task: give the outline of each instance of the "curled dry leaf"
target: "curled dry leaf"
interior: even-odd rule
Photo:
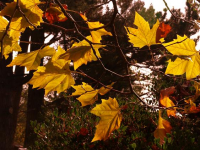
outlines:
[[[159,43],[159,41],[161,38],[165,38],[171,30],[171,26],[162,22],[162,24],[161,22],[158,28],[156,34],[156,43]]]
[[[48,23],[52,23],[50,24],[57,22],[63,22],[67,20],[67,18],[63,13],[61,9],[58,5],[51,3],[49,8],[48,8],[43,16],[44,17],[50,22]],[[67,5],[65,4],[61,5],[66,9],[67,9]]]
[[[175,106],[175,104],[170,100],[169,95],[173,94],[175,91],[175,87],[173,86],[171,87],[170,87],[160,91],[160,97],[159,101],[160,105],[167,108],[169,107],[173,107],[174,108],[167,109],[167,115],[170,116],[174,116],[175,118],[176,114],[176,108],[172,106]]]

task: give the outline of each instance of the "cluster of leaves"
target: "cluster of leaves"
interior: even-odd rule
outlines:
[[[154,139],[153,132],[156,127],[156,123],[154,121],[158,117],[156,112],[149,109],[145,110],[143,106],[132,104],[134,105],[126,105],[127,100],[123,98],[117,97],[122,108],[123,122],[119,129],[111,134],[110,138],[104,142],[100,141],[92,143],[89,142],[92,140],[95,129],[94,125],[95,125],[99,122],[99,118],[95,118],[92,114],[88,112],[88,108],[85,107],[81,108],[79,102],[72,98],[67,98],[63,101],[57,105],[58,108],[48,106],[43,108],[46,115],[44,121],[40,123],[35,122],[37,121],[32,122],[32,126],[36,135],[38,136],[37,140],[31,145],[29,149],[64,149],[62,148],[71,149],[150,149],[154,150],[159,149],[177,149],[181,148],[186,149],[191,149],[191,144],[193,149],[199,149],[199,144],[200,138],[199,133],[200,129],[198,125],[200,120],[196,118],[196,115],[191,118],[184,119],[180,118],[170,118],[171,125],[173,126],[173,130],[171,134],[166,134],[166,137],[164,139],[165,142],[161,147],[159,139]],[[137,102],[137,100],[133,98],[129,98],[129,102]],[[166,114],[163,115],[166,117]]]
[[[17,57],[6,67],[11,67],[15,65],[24,66],[29,70],[36,70],[32,78],[28,83],[33,85],[33,88],[43,89],[44,87],[46,96],[49,92],[56,91],[59,93],[65,91],[72,86],[76,90],[71,96],[81,96],[77,98],[83,106],[94,104],[98,99],[98,94],[104,95],[111,90],[123,94],[133,94],[147,107],[155,107],[149,105],[139,97],[130,84],[130,93],[117,90],[112,87],[115,81],[111,80],[110,85],[106,85],[82,72],[79,68],[83,65],[93,61],[98,61],[104,69],[104,70],[121,78],[130,78],[129,69],[126,70],[126,74],[122,75],[106,68],[101,60],[101,55],[100,50],[106,47],[101,41],[103,36],[113,36],[117,46],[112,46],[117,48],[128,69],[131,65],[135,65],[137,64],[128,62],[119,43],[114,26],[115,17],[118,12],[117,8],[116,1],[112,0],[114,7],[114,12],[113,17],[110,22],[106,25],[99,22],[90,22],[86,16],[86,15],[76,12],[78,14],[82,17],[82,20],[87,26],[86,30],[91,31],[88,36],[84,37],[78,28],[81,28],[69,13],[70,12],[67,7],[56,0],[56,4],[50,4],[48,9],[44,11],[41,10],[38,5],[44,5],[45,3],[38,0],[32,0],[28,1],[24,0],[15,0],[14,2],[10,3],[1,11],[0,24],[1,53],[6,59],[12,51],[22,51],[18,43],[21,33],[25,31],[28,27],[33,30],[38,28],[43,21],[42,17],[46,18],[50,23],[66,21],[68,19],[73,22],[75,30],[83,40],[72,44],[69,48],[65,50],[58,46],[57,49],[51,48],[48,44],[44,44],[40,49],[27,53],[18,54]],[[195,48],[195,42],[186,36],[181,36],[177,35],[177,38],[170,42],[164,42],[164,39],[171,30],[171,27],[157,21],[151,29],[148,22],[135,11],[135,18],[133,24],[138,28],[125,27],[129,41],[135,47],[141,49],[146,46],[152,56],[152,60],[155,64],[153,50],[151,49],[152,45],[159,45],[163,49],[162,53],[169,55],[171,54],[171,59],[169,59],[165,74],[180,75],[187,80],[191,80],[200,74],[200,58],[199,53]],[[175,92],[176,87],[170,87],[160,91],[161,96],[160,97],[159,103],[160,105],[155,108],[161,109],[159,111],[158,126],[154,133],[155,137],[160,139],[160,145],[164,144],[164,139],[168,133],[170,133],[172,128],[169,122],[162,117],[162,110],[167,110],[167,115],[175,118],[177,113],[196,113],[200,111],[199,107],[195,103],[199,95],[199,83],[195,82],[194,86],[196,90],[196,94],[190,94],[190,99],[184,99],[184,108],[179,105],[182,99],[176,99],[177,103],[175,105],[169,96]],[[116,98],[109,98],[103,99],[101,104],[98,104],[89,112],[101,118],[96,128],[95,136],[92,140],[92,142],[99,140],[107,140],[113,131],[120,128],[123,107],[119,105]],[[83,82],[82,85],[75,85],[74,74],[80,74],[89,78],[103,87],[98,88],[94,88]],[[41,59],[46,56],[50,57],[47,64],[40,67]],[[111,32],[108,32],[104,27],[111,26]],[[4,16],[9,16],[11,21],[7,21]],[[73,65],[74,70],[70,70],[70,65]]]

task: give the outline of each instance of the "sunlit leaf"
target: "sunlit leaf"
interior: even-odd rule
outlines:
[[[114,83],[113,81],[111,84],[106,86],[107,87],[102,86],[99,90],[98,92],[100,95],[104,95],[110,91],[113,87],[112,87]]]
[[[74,68],[75,70],[83,64],[87,64],[87,62],[96,61],[97,59],[93,52],[93,50],[92,50],[90,45],[89,44],[86,40],[84,40],[78,43],[73,44],[73,46],[69,49],[66,51],[67,52],[63,54],[58,58],[68,60],[73,60],[74,66]],[[104,45],[93,45],[95,51],[97,56],[98,57],[100,58],[101,57],[99,52],[98,49],[104,47]],[[91,36],[89,36],[85,38],[89,39],[87,40],[92,40]]]
[[[128,35],[130,40],[128,41],[134,45],[134,47],[138,47],[141,48],[147,45],[148,46],[150,46],[154,44],[158,44],[156,42],[156,32],[159,25],[160,24],[158,20],[157,21],[154,25],[152,29],[150,29],[149,23],[145,21],[143,17],[141,16],[136,12],[135,13],[135,18],[134,23],[137,27],[137,29],[135,28],[127,27],[127,35]]]
[[[27,67],[27,70],[36,70],[39,65],[40,65],[41,61],[41,59],[45,56],[52,56],[55,52],[54,48],[52,48],[48,46],[47,46],[42,49],[41,49],[27,53],[18,54],[17,57],[16,56],[8,66],[7,64],[7,67],[11,67],[15,65],[23,66]]]
[[[185,73],[186,73],[186,76],[187,80],[194,78],[200,74],[200,58],[199,53],[195,48],[195,42],[187,37],[188,36],[180,37],[182,36],[177,36],[177,39],[176,39],[171,42],[163,44],[167,49],[168,51],[174,55],[176,55],[186,56],[190,57],[189,61],[188,59],[175,58],[177,59],[174,61],[169,60],[169,61],[165,74],[181,75]]]
[[[100,43],[101,39],[102,41],[102,36],[104,35],[108,35],[112,36],[112,34],[104,29],[105,28],[100,28],[102,29],[99,29],[95,31],[90,31],[92,38],[92,42],[95,43]],[[80,14],[83,19],[85,20],[88,25],[89,29],[99,28],[101,27],[105,25],[99,22],[89,22],[86,16],[82,14]]]
[[[47,65],[46,66],[42,66],[38,67],[37,71],[36,71],[31,79],[28,83],[33,85],[33,88],[40,88],[38,89],[44,88],[45,90],[45,95],[52,91],[56,91],[59,93],[64,91],[68,89],[70,86],[75,84],[73,77],[71,76],[71,72],[69,69],[69,64],[65,64],[67,65],[62,69],[59,68],[55,66],[49,61]]]
[[[91,110],[91,113],[95,115],[100,117],[101,119],[96,127],[97,128],[95,134],[94,138],[93,138],[92,142],[99,140],[103,140],[105,141],[110,135],[113,131],[119,128],[122,120],[122,116],[120,110],[117,100],[112,98],[107,99],[109,100],[102,100],[102,102],[101,104],[97,104],[96,107]]]
[[[57,50],[52,57],[51,62],[52,60],[53,65],[58,67],[62,69],[66,64],[66,63],[70,63],[71,62],[64,59],[59,59],[60,56],[66,52],[66,51],[59,46],[58,45],[58,49]]]
[[[82,82],[82,85],[72,86],[76,91],[73,94],[72,92],[72,96],[81,96],[76,99],[79,100],[81,102],[82,106],[90,105],[94,103],[96,100],[97,102],[98,96],[98,90],[93,89],[91,86],[86,83]]]
[[[38,26],[39,26],[42,21],[43,23],[42,16],[43,12],[38,6],[41,2],[38,0],[20,0],[19,3],[20,8],[27,18],[33,25]],[[24,18],[22,14],[18,9],[13,17],[11,22],[9,35],[12,37],[15,37],[17,33],[18,37],[19,36],[19,32],[23,32],[24,31],[26,27],[32,27],[32,25],[28,23],[25,17]],[[7,3],[5,8],[0,12],[0,15],[5,16],[12,16],[12,14],[13,14],[17,4],[17,0],[13,1],[15,2]]]
[[[6,59],[7,59],[10,53],[14,51],[19,51],[17,52],[21,51],[21,48],[18,43],[19,37],[18,38],[14,37],[11,37],[6,34],[5,36],[4,36],[6,28],[7,24],[8,26],[8,21],[3,17],[0,16],[0,41],[3,37],[4,35],[3,44],[3,54]],[[0,53],[1,51],[1,44],[3,43],[0,43]]]

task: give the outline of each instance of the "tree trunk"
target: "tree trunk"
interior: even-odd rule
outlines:
[[[23,67],[19,68],[17,67],[16,73],[14,75],[13,72],[12,67],[5,67],[11,62],[12,58],[11,54],[7,60],[6,61],[3,57],[0,61],[0,144],[0,150],[12,150],[13,148],[13,144],[15,131],[17,123],[17,118],[22,88],[22,85],[26,82],[23,73]],[[23,52],[27,51],[27,44],[21,44],[22,50]],[[21,38],[27,39],[26,38],[29,34],[25,33],[24,33]]]
[[[35,138],[36,138],[36,135],[33,134],[34,132],[32,128],[31,127],[31,123],[29,122],[36,120],[39,122],[39,114],[41,111],[41,106],[43,105],[44,95],[44,90],[42,89],[38,90],[36,89],[32,89],[32,87],[33,86],[29,85],[28,94],[27,112],[26,128],[25,135],[25,145],[26,147],[33,143]],[[44,31],[42,30],[34,30],[36,31],[32,32],[31,39],[32,42],[43,43],[44,43]],[[37,44],[38,45],[34,44],[36,45],[31,45],[31,51],[38,50],[43,45]]]

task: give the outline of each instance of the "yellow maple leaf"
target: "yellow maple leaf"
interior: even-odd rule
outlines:
[[[21,10],[25,15],[27,18],[33,25],[38,26],[39,26],[41,22],[43,22],[42,18],[43,12],[38,6],[41,2],[38,0],[20,0],[19,6]],[[18,9],[13,17],[11,22],[9,35],[12,37],[20,36],[20,32],[22,32],[24,31],[26,27],[32,27],[32,25],[28,23],[26,19]],[[13,14],[17,4],[17,0],[13,1],[15,2],[7,3],[5,8],[0,12],[0,15],[3,16],[7,15],[8,16],[12,16],[12,14]]]
[[[63,54],[58,58],[68,60],[73,60],[74,66],[74,68],[75,70],[83,64],[87,64],[87,62],[96,61],[97,59],[93,52],[93,50],[92,50],[90,45],[89,44],[86,40],[84,40],[78,43],[73,44],[73,46],[69,49],[66,51],[67,52]],[[97,57],[101,58],[100,54],[98,50],[100,48],[104,47],[104,45],[93,45],[94,48],[96,53]],[[92,37],[91,36],[87,36],[86,38],[91,41]]]
[[[19,37],[18,39],[14,37],[9,37],[6,33],[5,37],[4,34],[6,29],[6,27],[8,24],[8,22],[4,17],[0,16],[0,41],[3,37],[4,36],[3,42],[3,54],[6,59],[8,58],[9,54],[13,51],[19,51],[17,52],[21,51],[21,48],[18,43]],[[1,51],[1,45],[2,43],[0,43],[0,53]]]
[[[113,87],[112,87],[115,82],[110,83],[112,84],[105,86],[107,87],[102,86],[99,90],[98,92],[100,95],[104,95],[110,91]]]
[[[182,37],[178,35],[177,34],[177,39],[176,39],[171,42],[163,44],[163,46],[165,46],[168,51],[174,55],[181,56],[186,56],[190,58],[191,59],[182,59],[178,57],[175,61],[171,61],[171,58],[168,62],[168,64],[165,74],[181,75],[185,73],[186,73],[186,79],[189,80],[193,78],[194,78],[200,74],[200,57],[199,53],[195,48],[195,42],[192,40],[188,38],[185,35]]]
[[[73,94],[72,92],[72,96],[79,96],[79,95],[81,96],[76,99],[79,100],[81,102],[82,106],[90,105],[93,104],[96,100],[97,102],[98,96],[98,90],[94,90],[91,86],[84,82],[82,82],[82,85],[72,86],[76,91]]]
[[[28,72],[30,70],[36,70],[39,65],[40,65],[41,59],[42,58],[45,56],[52,56],[55,52],[54,48],[52,48],[48,46],[47,46],[42,49],[41,49],[27,53],[18,54],[17,57],[16,56],[8,66],[7,64],[7,67],[11,67],[15,65],[23,66],[27,67]]]
[[[155,138],[159,138],[160,139],[160,143],[161,145],[164,144],[164,138],[166,137],[166,133],[170,133],[172,128],[169,122],[161,117],[161,115],[162,111],[160,109],[159,111],[159,116],[158,125],[155,131],[154,132],[154,136]]]
[[[97,104],[96,107],[91,110],[91,113],[95,115],[100,117],[101,118],[97,126],[95,127],[97,128],[95,134],[94,138],[93,138],[92,142],[99,140],[103,140],[105,141],[110,135],[113,131],[119,128],[122,120],[122,116],[120,110],[119,105],[116,99],[110,98],[107,100],[102,99],[102,103],[101,104]]]
[[[104,29],[105,28],[100,28],[102,29],[99,29],[95,31],[90,31],[92,38],[92,42],[95,43],[100,43],[101,39],[102,41],[102,36],[104,35],[108,35],[112,36],[112,34]],[[82,14],[80,14],[83,19],[85,20],[88,25],[89,29],[99,28],[103,26],[105,25],[99,22],[100,21],[96,22],[89,22],[86,16]]]
[[[159,101],[161,105],[167,108],[170,107],[172,107],[174,108],[167,109],[167,115],[170,116],[174,116],[175,118],[176,114],[176,108],[175,108],[172,106],[175,106],[173,102],[170,100],[169,95],[173,94],[175,91],[175,87],[170,87],[165,89],[160,91],[160,97]]]
[[[61,69],[53,65],[52,62],[49,61],[47,65],[45,66],[39,66],[37,70],[38,71],[35,71],[33,76],[29,82],[28,83],[33,85],[33,88],[40,88],[38,89],[44,88],[45,90],[45,95],[52,91],[56,91],[59,93],[64,91],[70,87],[70,86],[75,84],[73,77],[71,76],[71,72],[69,69],[69,64],[65,64],[67,65],[65,67]]]
[[[53,64],[53,65],[58,67],[62,69],[66,64],[67,63],[69,63],[69,61],[67,61],[64,59],[59,59],[60,56],[66,52],[66,51],[59,46],[58,45],[58,49],[57,50],[52,57],[51,61]]]
[[[128,41],[133,44],[134,44],[134,47],[138,47],[141,48],[147,45],[149,47],[154,44],[158,44],[156,42],[156,32],[159,25],[160,24],[158,20],[157,21],[154,25],[152,29],[150,29],[149,23],[147,21],[146,22],[142,16],[140,16],[136,11],[135,14],[135,18],[134,23],[137,27],[137,29],[129,27],[125,27],[127,28],[127,34],[130,40]]]

